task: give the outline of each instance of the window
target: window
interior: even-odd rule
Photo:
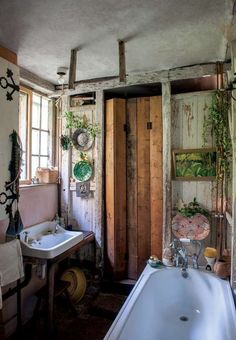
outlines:
[[[19,118],[20,124],[19,128],[23,151],[23,162],[22,167],[21,180],[26,181],[35,176],[37,167],[48,167],[52,165],[52,101],[47,98],[47,97],[24,88],[22,88],[20,92]]]

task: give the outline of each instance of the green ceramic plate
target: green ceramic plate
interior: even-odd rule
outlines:
[[[73,173],[76,179],[80,181],[86,181],[90,179],[93,173],[92,165],[88,162],[83,160],[75,164],[73,171]]]

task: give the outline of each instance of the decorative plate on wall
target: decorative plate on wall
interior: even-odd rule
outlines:
[[[90,162],[86,161],[87,160],[82,160],[75,164],[73,171],[74,177],[78,180],[82,182],[82,181],[86,181],[90,179],[93,173],[93,168]]]
[[[83,128],[78,128],[80,129],[76,129],[72,137],[72,141],[75,148],[81,151],[85,151],[91,148],[93,144],[94,140],[94,138],[87,130]]]

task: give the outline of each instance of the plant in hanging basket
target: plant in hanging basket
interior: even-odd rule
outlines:
[[[62,149],[65,150],[69,150],[69,149],[71,145],[71,138],[67,135],[61,135],[60,140],[60,144]]]
[[[80,116],[79,116],[75,114],[71,111],[66,111],[68,112],[65,112],[63,117],[66,119],[66,128],[73,129],[83,129],[87,130],[90,135],[94,138],[101,132],[100,125],[97,123],[90,123],[86,115]]]
[[[177,209],[178,213],[174,217],[172,220],[172,231],[174,235],[178,238],[186,238],[194,240],[201,240],[205,239],[208,235],[210,231],[210,223],[208,218],[210,217],[210,213],[207,209],[202,208],[195,198],[191,203],[185,204],[181,208]]]

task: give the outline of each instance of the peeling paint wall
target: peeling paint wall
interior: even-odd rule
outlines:
[[[97,265],[100,266],[103,258],[102,249],[103,238],[102,219],[102,194],[103,188],[101,187],[103,172],[102,168],[103,140],[103,132],[96,136],[94,144],[86,153],[93,166],[93,176],[91,177],[90,184],[91,191],[88,198],[76,197],[75,184],[77,181],[73,174],[73,169],[76,162],[78,163],[80,151],[73,147],[67,151],[63,151],[60,147],[59,154],[59,168],[61,176],[61,213],[68,224],[72,224],[73,229],[85,231],[93,231],[96,239],[96,253]],[[81,116],[85,115],[88,119],[90,123],[99,123],[102,132],[103,130],[103,104],[99,105],[101,108],[101,112],[98,112],[98,102],[103,102],[103,94],[97,100],[96,105],[70,106],[70,98],[63,95],[61,108],[58,112],[59,117],[67,111],[72,111],[77,115]],[[93,250],[91,244],[83,248],[79,253],[80,259],[91,259]],[[62,118],[60,124],[59,133],[66,134],[71,133],[72,135],[75,129],[70,130],[66,129],[66,123],[65,118]],[[73,186],[71,186],[70,180],[72,177],[75,181]]]
[[[172,96],[172,149],[196,149],[203,148],[203,125],[204,119],[208,114],[208,110],[211,103],[213,91],[201,92],[189,93]],[[215,210],[215,181],[191,181],[172,180],[172,207],[174,208],[180,198],[185,202],[183,203],[188,203],[196,197],[197,201],[205,208],[211,211]],[[204,240],[202,242],[203,247],[210,245],[216,247],[216,231],[214,217],[212,220],[211,230],[209,236]],[[210,135],[205,146],[209,148],[214,147],[214,140]]]

